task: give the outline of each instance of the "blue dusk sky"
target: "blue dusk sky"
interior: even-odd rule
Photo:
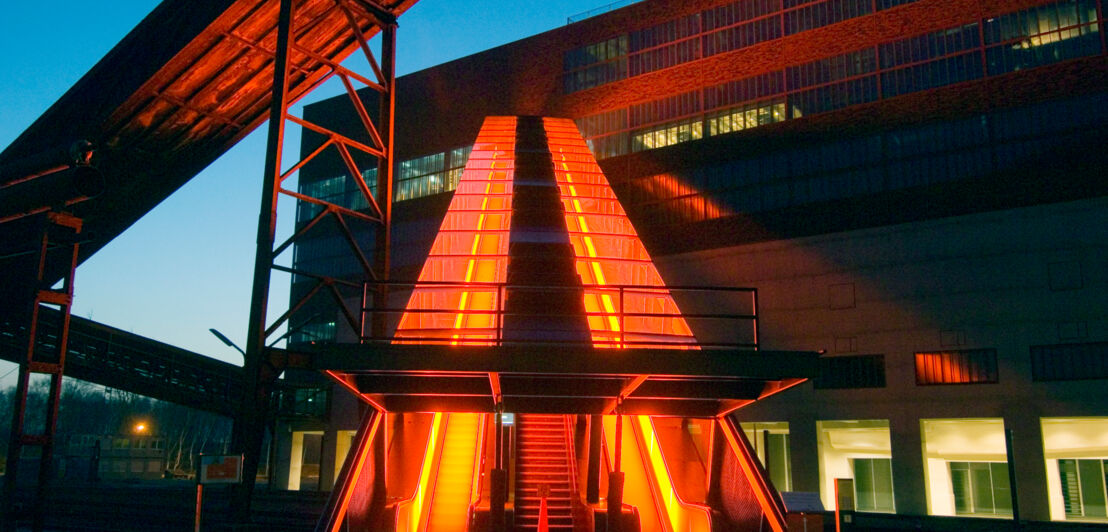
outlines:
[[[242,346],[246,335],[266,133],[263,125],[79,267],[77,272],[74,314],[239,365],[242,357],[207,331],[214,327]],[[8,145],[143,19],[159,2],[148,0],[122,0],[111,2],[49,0],[41,2],[11,2],[0,21],[0,148]],[[566,17],[604,5],[604,0],[545,0],[538,2],[511,0],[422,0],[399,19],[397,63],[400,75],[413,72],[564,25]],[[269,320],[279,316],[288,306],[288,277],[274,272]],[[278,242],[291,233],[294,206],[290,198],[281,198]],[[331,83],[316,90],[302,102],[307,104],[342,93],[341,84]],[[0,361],[0,387],[12,384],[15,365]],[[289,133],[286,153],[298,154],[299,133],[294,126]],[[346,65],[361,72],[368,72],[356,55]]]

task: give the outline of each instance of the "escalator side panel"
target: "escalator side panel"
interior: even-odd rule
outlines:
[[[779,495],[772,486],[765,471],[754,455],[752,448],[742,432],[731,420],[725,418],[719,420],[716,427],[724,441],[724,455],[719,485],[721,509],[731,524],[739,530],[761,530],[761,522],[765,521],[773,532],[783,532],[787,529],[784,506]]]

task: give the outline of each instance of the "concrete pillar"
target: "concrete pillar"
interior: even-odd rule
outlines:
[[[338,437],[337,432],[331,424],[327,426],[322,436],[320,462],[319,468],[320,474],[318,489],[320,491],[330,491],[334,485],[337,473],[336,464]]]
[[[790,416],[789,427],[790,460],[792,475],[792,491],[820,493],[818,444],[815,416],[806,415]]]
[[[275,451],[275,458],[273,466],[272,488],[276,490],[284,490],[289,489],[291,458],[292,438],[292,434],[285,425],[278,424],[276,434],[274,435],[276,448]]]
[[[300,490],[300,484],[303,461],[303,457],[304,431],[294,431],[291,435],[291,441],[289,453],[289,461],[287,490]]]
[[[1013,496],[1018,498],[1020,517],[1022,521],[1050,521],[1050,516],[1041,421],[1040,417],[1026,411],[1016,414],[1007,414],[1004,418],[1005,428],[1012,431],[1012,451],[1014,463],[1008,465],[1015,473],[1017,485],[1012,487]]]
[[[928,515],[925,475],[920,421],[914,413],[900,412],[889,420],[892,469],[894,497],[897,515]]]

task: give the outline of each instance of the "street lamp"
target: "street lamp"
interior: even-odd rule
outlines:
[[[241,353],[245,358],[246,354],[245,351],[233,342],[223,334],[214,328],[210,328],[209,331],[226,345],[235,349]]]

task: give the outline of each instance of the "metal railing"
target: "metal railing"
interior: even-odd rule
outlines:
[[[536,344],[575,345],[617,348],[758,349],[757,291],[753,288],[690,286],[612,285],[544,286],[470,282],[366,282],[364,302],[374,301],[370,294],[386,294],[376,299],[387,304],[377,308],[363,303],[361,342],[374,343],[499,346]],[[374,336],[369,325],[375,319],[385,321],[391,334]],[[523,307],[549,304],[539,312]],[[572,307],[562,304],[567,301],[575,302]]]
[[[575,23],[605,13],[639,2],[640,0],[620,0],[590,10],[567,17],[567,25]]]

